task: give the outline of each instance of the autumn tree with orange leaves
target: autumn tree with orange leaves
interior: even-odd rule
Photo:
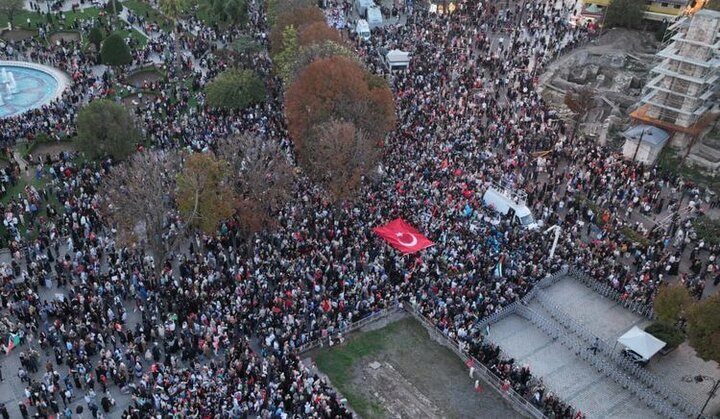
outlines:
[[[394,128],[396,120],[393,96],[387,84],[383,79],[368,73],[356,62],[344,57],[333,57],[315,61],[306,67],[297,80],[290,87],[286,95],[286,109],[289,132],[297,148],[301,149],[311,137],[311,128],[332,120],[352,123],[359,130],[371,141],[380,144],[387,133]]]

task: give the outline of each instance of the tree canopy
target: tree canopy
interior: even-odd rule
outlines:
[[[352,123],[338,120],[332,120],[316,126],[313,130],[312,136],[298,152],[298,159],[301,166],[311,179],[325,188],[333,200],[349,199],[356,191],[363,177],[376,169],[381,157],[381,149],[376,142],[371,141],[367,136]]]
[[[686,287],[681,284],[665,286],[660,288],[654,301],[654,309],[657,316],[658,320],[672,325],[679,320],[682,313],[692,304],[692,300]]]
[[[209,154],[203,153],[192,153],[185,158],[182,170],[177,177],[177,194],[176,199],[178,210],[185,225],[190,228],[198,229],[204,233],[210,235],[215,234],[220,223],[231,216],[234,211],[234,204],[235,200],[233,192],[226,180],[226,163]]]
[[[134,154],[128,161],[112,168],[109,175],[104,179],[100,193],[102,200],[100,208],[111,226],[116,229],[118,240],[124,245],[147,245],[156,259],[156,268],[160,267],[169,253],[175,249],[182,235],[183,226],[175,208],[174,195],[176,178],[181,169],[181,157],[176,151],[146,151]]]
[[[716,294],[711,297],[694,304],[689,310],[687,331],[690,344],[701,358],[705,360],[713,360],[720,363],[720,294]]]
[[[132,63],[132,55],[129,47],[122,36],[116,32],[110,35],[103,41],[101,51],[101,58],[103,63],[107,65],[113,66],[126,65]]]
[[[247,18],[247,0],[210,0],[210,13],[214,20],[229,24],[240,24],[245,22]]]
[[[646,4],[645,0],[611,0],[605,11],[604,25],[608,27],[622,27],[630,29],[638,28],[641,26],[646,8]]]
[[[22,10],[24,4],[24,0],[0,0],[0,14],[3,14],[7,16],[10,23],[13,23],[15,15],[17,12]],[[4,26],[8,22],[0,22],[0,25]]]
[[[109,156],[117,160],[122,160],[132,153],[136,145],[141,140],[141,135],[129,113],[119,104],[106,99],[102,99],[91,102],[79,111],[77,119],[77,133],[76,142],[78,149],[91,159],[105,158]]]
[[[214,107],[226,109],[243,109],[251,105],[263,102],[265,99],[265,87],[261,79],[252,71],[247,70],[228,70],[220,74],[211,81],[205,88],[208,104]]]
[[[383,140],[385,135],[394,128],[396,119],[393,97],[384,79],[369,74],[353,60],[337,56],[315,61],[307,67],[289,89],[286,95],[286,110],[290,134],[297,147],[301,148],[308,139],[312,127],[334,119],[351,123],[372,141],[379,142]]]

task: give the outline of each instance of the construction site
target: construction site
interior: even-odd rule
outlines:
[[[715,176],[720,169],[720,138],[718,96],[720,80],[720,11],[702,10],[693,15],[679,17],[667,26],[660,42],[653,33],[620,29],[607,30],[585,46],[576,49],[549,66],[539,79],[539,87],[545,99],[557,107],[562,118],[579,121],[578,135],[589,137],[631,158],[650,164],[655,162],[664,147],[684,164],[695,166],[709,176]],[[586,106],[580,111],[567,107],[567,95],[579,93],[585,96]]]

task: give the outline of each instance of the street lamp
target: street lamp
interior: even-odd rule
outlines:
[[[555,253],[556,247],[557,246],[561,231],[561,227],[557,225],[556,225],[549,228],[545,231],[545,235],[553,230],[555,230],[555,235],[551,249],[549,257],[551,259],[553,258]]]
[[[697,375],[693,376],[683,376],[682,381],[690,383],[690,382],[694,382],[699,383],[706,381],[711,381],[713,384],[711,389],[709,393],[708,392],[708,397],[703,406],[700,412],[697,417],[697,419],[701,419],[704,411],[710,401],[716,394],[720,385],[720,381],[712,377],[703,375]]]

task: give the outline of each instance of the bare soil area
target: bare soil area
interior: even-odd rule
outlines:
[[[151,83],[162,79],[163,77],[161,73],[154,69],[150,68],[150,69],[141,70],[131,74],[127,78],[127,83],[136,87],[140,88],[145,83]]]
[[[60,41],[69,42],[75,42],[80,41],[81,37],[80,38],[80,33],[72,31],[60,31],[62,32],[57,32],[50,35],[49,40],[53,44]]]
[[[19,29],[13,30],[5,30],[0,34],[0,38],[6,41],[19,41],[31,38],[36,35],[36,32],[27,30]]]

